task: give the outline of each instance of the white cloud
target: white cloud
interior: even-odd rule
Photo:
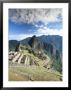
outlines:
[[[40,28],[37,30],[37,34],[40,35],[58,35],[63,36],[63,30],[61,29],[62,30],[53,29],[49,29],[46,27],[42,28]]]
[[[20,34],[18,35],[16,34],[12,35],[9,35],[9,40],[22,40],[28,37],[32,37],[34,35],[32,34]]]
[[[58,35],[63,36],[63,30],[61,28],[60,30],[54,29],[50,29],[46,27],[41,28],[41,27],[37,30],[35,31],[37,32],[30,34],[22,34],[16,35],[18,34],[10,35],[9,36],[9,40],[22,40],[28,37],[32,37],[34,35],[38,36],[45,35]]]
[[[40,21],[41,21],[46,24],[49,22],[53,22],[58,20],[62,20],[57,18],[59,16],[63,17],[62,16],[62,9],[56,8],[54,9],[9,9],[9,19],[14,22],[17,23],[30,23],[34,24]]]
[[[41,25],[35,24],[35,27],[40,28],[44,27],[44,25]]]
[[[34,26],[38,29],[35,31],[35,34],[36,36],[45,35],[58,35],[62,36],[62,28],[61,30],[55,29],[50,29],[46,27],[49,22],[53,22],[58,21],[56,22],[60,21],[58,22],[62,21],[62,9],[58,8],[54,8],[56,9],[53,8],[51,9],[9,9],[9,18],[12,22],[17,23],[30,23],[34,25],[36,25]],[[32,37],[34,34],[34,33],[30,34],[23,34],[15,35],[17,34],[11,35],[9,35],[9,39],[13,39],[20,40],[24,39],[28,37]],[[36,24],[40,21],[43,23],[39,25],[40,24]],[[59,17],[61,18],[56,18]]]

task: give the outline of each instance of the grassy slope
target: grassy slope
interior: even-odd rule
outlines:
[[[34,66],[30,66],[32,67],[9,67],[9,80],[19,81],[24,80],[24,81],[28,80],[35,81],[59,81],[61,77],[61,75],[57,72],[48,70],[42,67]]]
[[[28,66],[27,68],[27,66],[15,64],[15,65],[10,64],[9,71],[9,80],[12,81],[30,81],[28,80],[33,81],[60,81],[61,77],[60,73],[54,70],[50,69],[48,71],[48,69],[43,67],[43,66],[45,62],[45,60],[41,60],[36,57],[32,54],[28,53],[28,52],[26,49],[23,53],[24,55],[28,55],[32,56],[33,60],[36,60],[39,64],[39,66]],[[48,56],[48,61],[50,61],[50,59]]]

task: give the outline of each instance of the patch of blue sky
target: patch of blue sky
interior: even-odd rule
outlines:
[[[41,21],[38,21],[36,24],[39,26],[43,25],[45,24]]]
[[[48,28],[51,29],[55,29],[59,30],[62,29],[62,22],[49,22],[47,25]]]
[[[15,23],[11,21],[9,21],[9,34],[26,34],[35,33],[36,29],[37,29],[33,24],[21,23],[22,24]]]

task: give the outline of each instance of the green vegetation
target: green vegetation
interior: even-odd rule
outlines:
[[[9,80],[12,81],[22,81],[20,80],[28,81],[26,80],[30,81],[28,80],[33,81],[60,81],[61,80],[61,76],[57,71],[49,70],[48,70],[43,67],[33,66],[29,67],[31,66],[27,67],[21,66],[23,67],[9,67]]]
[[[62,76],[61,75],[60,73],[52,68],[52,63],[49,56],[47,55],[46,54],[47,60],[42,60],[34,55],[35,54],[29,53],[29,51],[28,50],[24,50],[19,53],[23,53],[23,55],[28,55],[26,56],[30,55],[28,56],[32,57],[32,60],[35,61],[36,65],[26,66],[25,67],[23,63],[19,64],[16,62],[15,63],[9,62],[9,81],[61,81]],[[48,64],[47,62],[48,60]],[[31,62],[32,64],[32,61]]]
[[[53,60],[53,64],[52,64],[55,69],[61,73],[62,73],[62,65],[60,61],[61,60]]]
[[[62,54],[59,49],[58,47],[60,47],[58,46],[62,44],[58,43],[60,44],[57,43],[57,45],[52,42],[52,38],[51,41],[51,42],[50,41],[50,36],[49,39],[47,43],[47,37],[46,39],[46,37],[42,37],[42,41],[40,37],[40,40],[39,37],[34,36],[30,38],[28,38],[28,42],[26,38],[24,42],[24,40],[22,41],[18,41],[20,42],[13,40],[9,41],[10,45],[9,43],[9,51],[14,51],[13,53],[13,57],[10,52],[9,58],[10,62],[9,60],[9,80],[12,81],[62,81],[62,60],[61,62],[62,58]],[[55,42],[56,42],[59,40],[57,39]],[[17,53],[15,56],[15,52]],[[49,44],[48,42],[49,42],[50,42]]]

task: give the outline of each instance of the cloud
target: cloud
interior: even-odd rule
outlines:
[[[37,30],[37,34],[40,35],[58,35],[63,36],[63,30],[61,28],[60,30],[56,29],[50,29],[46,27],[42,27],[44,28],[40,28]]]
[[[51,9],[9,9],[9,18],[12,22],[17,23],[29,23],[27,24],[31,23],[34,24],[40,21],[46,24],[49,22],[62,21],[62,9],[60,8],[54,8],[56,9],[53,8]]]
[[[40,28],[44,27],[44,25],[40,25],[36,24],[35,25],[36,28]]]
[[[13,34],[9,35],[9,40],[22,40],[28,37],[32,37],[34,35],[38,36],[45,35],[58,35],[63,36],[63,30],[61,29],[62,30],[53,29],[49,29],[46,27],[42,28],[39,28],[35,33],[29,34],[22,34],[16,35],[18,34]]]
[[[32,37],[34,35],[32,34],[18,34],[20,35],[15,34],[11,34],[10,36],[9,34],[9,40],[22,40],[28,37]]]
[[[35,33],[36,36],[47,35],[58,35],[62,36],[62,31],[64,31],[60,28],[58,31],[58,29],[60,26],[59,27],[59,22],[61,22],[61,26],[62,25],[62,9],[60,8],[51,8],[47,9],[9,9],[9,20],[10,20],[15,23],[21,24],[21,22],[24,26],[24,23],[31,25],[32,23],[35,27],[33,29],[29,30],[31,33],[32,34],[25,33],[27,34],[20,34],[19,32],[19,35],[15,34],[13,35],[9,35],[9,39],[13,39],[20,40],[24,39],[28,37],[32,37]],[[51,25],[52,29],[51,27],[50,29],[48,24],[51,22],[51,23],[55,23],[53,24],[51,24]],[[58,26],[54,28],[52,27],[55,25],[56,25]],[[56,23],[57,21],[58,23]],[[36,30],[35,28],[36,26]]]

